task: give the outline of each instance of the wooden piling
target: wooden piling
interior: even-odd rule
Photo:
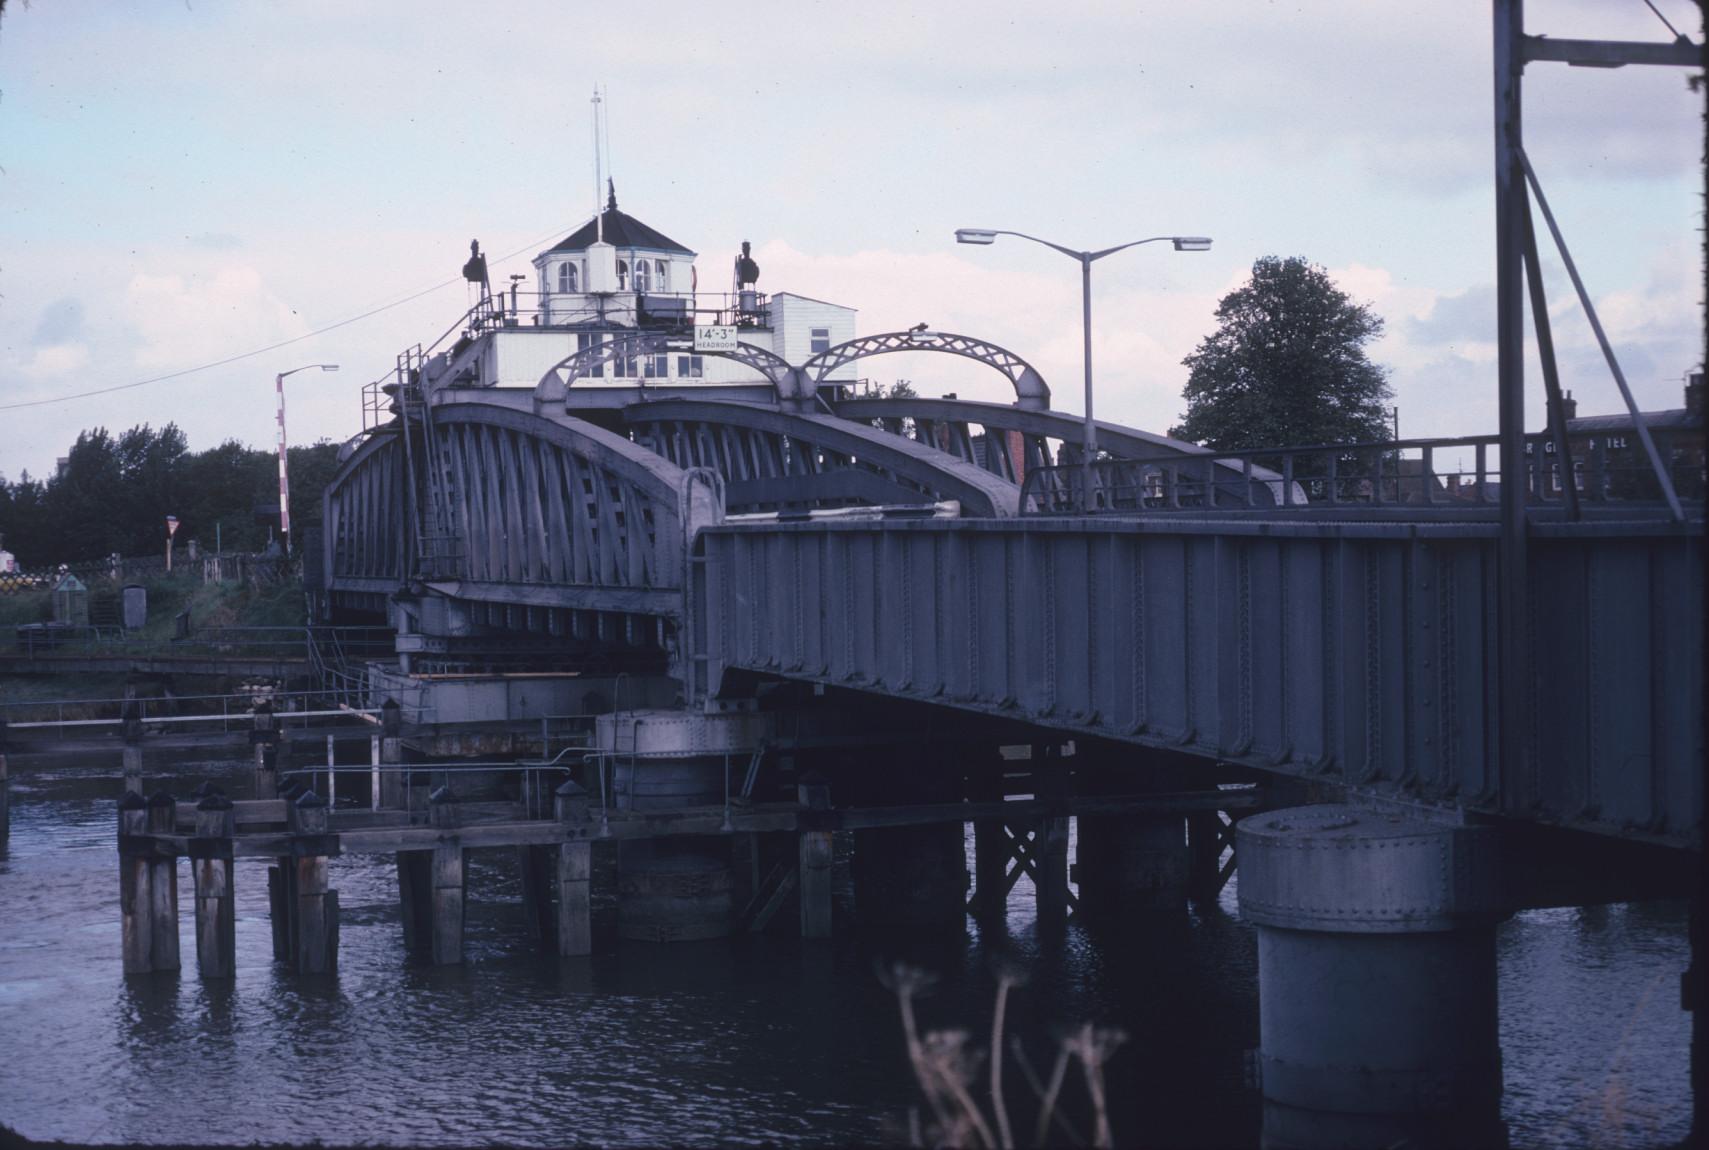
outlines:
[[[450,787],[437,788],[429,797],[430,824],[444,833],[432,853],[432,960],[437,965],[453,965],[463,962],[465,879],[463,848],[455,833],[458,817],[458,804]]]
[[[556,873],[557,900],[556,941],[558,955],[567,957],[587,955],[592,953],[591,916],[591,843],[584,837],[568,837],[559,845]],[[556,789],[554,796],[554,815],[569,833],[585,835],[590,824],[589,796],[586,790],[571,780]]]
[[[401,918],[406,950],[412,954],[427,954],[432,950],[432,851],[396,851]]]
[[[1068,902],[1068,856],[1070,821],[1066,815],[1051,815],[1040,818],[1034,843],[1036,852],[1035,892],[1038,924],[1046,928],[1060,927],[1066,923]],[[1052,754],[1033,773],[1035,798],[1048,801],[1065,801],[1068,787],[1068,773],[1065,765]]]
[[[378,746],[381,769],[378,773],[378,809],[405,809],[409,803],[405,791],[403,774],[400,768],[403,761],[402,719],[401,708],[396,700],[388,698],[381,705],[382,733]]]
[[[832,858],[832,835],[827,818],[823,827],[816,826],[813,816],[830,810],[829,787],[824,777],[815,771],[801,776],[798,786],[798,799],[803,809],[799,839],[799,896],[802,938],[830,938],[832,926],[831,876]]]
[[[9,841],[10,791],[9,771],[6,754],[7,740],[7,721],[0,716],[0,850],[4,850]]]
[[[264,701],[257,704],[253,712],[253,725],[250,736],[255,756],[254,790],[256,799],[272,799],[278,797],[277,784],[277,721],[270,702]]]
[[[1012,853],[1002,819],[980,819],[974,821],[975,867],[975,883],[971,906],[974,915],[989,924],[1002,922],[1006,909],[1008,864]],[[990,762],[974,766],[966,781],[966,796],[970,802],[1000,802],[1005,798],[1001,758],[992,754]]]
[[[329,972],[336,967],[337,910],[336,893],[329,888],[329,809],[325,800],[311,790],[298,797],[288,809],[290,827],[295,837],[292,862],[294,877],[292,895],[294,964],[299,973],[316,974]]]
[[[233,839],[235,824],[232,802],[216,792],[198,802],[195,832],[189,845],[194,885],[198,971],[204,979],[227,979],[235,976],[235,902],[233,884]]]
[[[152,972],[152,900],[149,853],[143,839],[147,832],[147,805],[140,793],[127,792],[121,799],[118,806],[120,861],[120,900],[123,968],[126,975]]]
[[[177,971],[180,967],[180,951],[178,929],[177,860],[171,855],[161,858],[158,851],[151,855],[148,873],[150,896],[150,963],[154,971]],[[168,792],[158,791],[146,801],[146,829],[150,836],[174,834],[177,803]]]
[[[530,929],[543,949],[556,950],[556,930],[553,908],[554,864],[551,847],[533,844],[516,847],[524,913]]]

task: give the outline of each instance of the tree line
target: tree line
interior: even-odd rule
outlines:
[[[81,431],[56,474],[42,481],[25,472],[13,481],[0,474],[0,543],[26,569],[101,559],[116,552],[128,557],[164,551],[167,515],[179,518],[178,545],[195,538],[205,550],[220,545],[227,551],[260,551],[278,527],[277,453],[253,449],[233,439],[201,452],[189,452],[185,434],[173,423],[156,430],[145,423],[114,436],[103,427]],[[291,523],[295,542],[320,529],[322,492],[336,470],[338,445],[326,441],[289,449]]]

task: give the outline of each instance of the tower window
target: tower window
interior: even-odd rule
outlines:
[[[663,259],[654,260],[655,284],[655,290],[662,293],[670,291],[669,263]]]
[[[634,267],[635,291],[639,293],[646,293],[652,291],[651,261],[643,258],[635,260]]]
[[[618,291],[627,291],[629,284],[629,265],[627,260],[617,259],[616,264]]]
[[[810,352],[814,354],[830,350],[830,333],[828,328],[811,328],[810,333]]]
[[[703,378],[703,357],[696,355],[678,356],[677,374],[679,378]]]
[[[558,285],[558,292],[573,293],[578,291],[578,269],[575,261],[567,261],[559,265],[557,273]]]

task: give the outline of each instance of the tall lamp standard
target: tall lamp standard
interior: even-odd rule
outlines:
[[[1091,266],[1093,262],[1131,247],[1168,240],[1176,251],[1209,251],[1213,241],[1207,237],[1183,236],[1155,236],[1096,251],[1080,251],[1020,232],[1004,230],[964,228],[955,232],[957,243],[991,245],[999,235],[1008,235],[1030,240],[1055,250],[1080,262],[1082,268],[1084,389],[1083,472],[1081,511],[1094,510],[1092,495],[1096,449],[1091,340]]]
[[[288,555],[291,547],[291,538],[289,522],[287,446],[284,381],[288,375],[307,370],[338,371],[338,364],[312,364],[288,370],[276,375],[278,467],[279,472],[280,532],[285,550]]]

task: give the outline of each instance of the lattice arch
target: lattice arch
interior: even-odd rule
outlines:
[[[881,354],[920,351],[945,353],[972,359],[990,366],[1008,378],[1015,390],[1017,406],[1030,410],[1047,410],[1050,405],[1050,389],[1036,369],[1007,349],[975,337],[946,332],[904,331],[862,337],[836,345],[806,361],[800,370],[814,389],[832,372],[856,360]]]

